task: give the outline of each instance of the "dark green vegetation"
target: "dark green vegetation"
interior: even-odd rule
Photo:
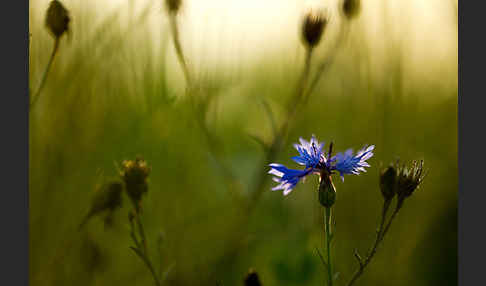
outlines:
[[[271,127],[261,100],[266,100],[275,114],[277,124],[283,121],[284,107],[293,93],[302,69],[303,48],[296,49],[299,61],[288,60],[286,54],[271,54],[261,61],[249,61],[242,72],[221,72],[217,65],[204,67],[195,75],[204,87],[196,96],[211,98],[206,123],[214,139],[208,140],[184,91],[183,77],[175,59],[167,27],[160,27],[162,36],[156,44],[146,16],[167,17],[163,12],[153,8],[136,13],[128,21],[115,10],[102,17],[89,8],[69,7],[72,18],[72,38],[63,38],[41,97],[30,115],[30,285],[154,285],[150,273],[130,249],[128,213],[131,208],[129,198],[124,194],[121,208],[115,210],[107,225],[105,217],[94,217],[79,231],[78,226],[89,211],[96,185],[119,176],[115,163],[141,155],[151,167],[147,192],[143,199],[143,217],[149,251],[157,271],[171,268],[165,285],[240,285],[249,268],[257,269],[262,285],[322,285],[326,275],[314,250],[323,243],[323,219],[316,192],[317,176],[300,185],[287,197],[270,190],[271,176],[267,177],[267,190],[253,207],[248,224],[243,223],[243,204],[263,162],[263,151],[252,135],[271,141]],[[379,186],[379,165],[399,158],[404,161],[424,158],[429,173],[423,184],[404,206],[366,272],[356,285],[456,285],[457,180],[457,84],[451,84],[458,73],[446,70],[423,79],[405,68],[409,58],[390,44],[379,67],[369,59],[363,33],[356,24],[350,28],[348,38],[306,105],[299,110],[290,126],[287,142],[277,161],[288,165],[295,152],[291,143],[314,134],[327,143],[332,140],[337,151],[375,143],[376,148],[367,173],[334,181],[338,194],[333,210],[337,221],[333,250],[334,269],[341,273],[336,285],[343,285],[357,267],[352,253],[356,247],[363,254],[373,241],[383,201]],[[42,25],[31,25],[30,75],[31,89],[36,89],[54,42]],[[219,164],[220,158],[242,185],[243,193],[236,193]],[[31,9],[31,23],[41,23],[44,11]],[[445,58],[448,67],[454,58]]]

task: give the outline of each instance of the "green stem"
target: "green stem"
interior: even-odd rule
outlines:
[[[135,253],[144,263],[152,274],[156,286],[160,286],[161,283],[153,265],[148,255],[145,234],[144,230],[143,225],[140,218],[140,213],[136,211],[135,217],[140,238],[141,241],[138,240],[135,234],[135,226],[131,220],[130,222],[131,232],[131,236],[134,243],[136,247],[130,247]]]
[[[326,240],[327,256],[328,282],[328,286],[332,286],[333,284],[332,264],[331,255],[331,242],[332,236],[330,227],[331,213],[331,207],[326,207],[325,210],[325,230]]]
[[[59,49],[59,45],[60,39],[59,37],[56,37],[53,50],[45,70],[42,77],[40,84],[36,92],[33,97],[32,101],[30,102],[29,109],[32,109],[37,101],[38,101],[39,97],[44,86],[48,75],[55,57]]]
[[[262,169],[258,169],[256,183],[250,192],[250,198],[248,204],[247,213],[249,214],[256,204],[264,190],[267,174],[265,170],[268,166],[268,164],[274,161],[285,141],[289,125],[294,117],[299,105],[302,101],[306,87],[308,82],[313,52],[313,48],[308,48],[306,51],[306,56],[303,70],[294,96],[289,103],[285,120],[281,127],[277,131],[270,145],[265,154],[265,163],[261,165]]]
[[[317,67],[317,70],[313,78],[310,83],[308,88],[305,93],[303,102],[306,103],[308,100],[311,94],[319,82],[321,77],[324,73],[332,64],[335,58],[336,53],[340,50],[341,46],[346,39],[348,34],[349,24],[345,21],[339,26],[340,30],[338,34],[338,38],[323,62]]]
[[[183,52],[182,47],[180,42],[179,33],[177,22],[177,16],[174,12],[169,15],[170,17],[170,25],[172,33],[175,51],[183,71],[184,77],[185,77],[188,88],[192,87],[192,83],[190,74],[188,66]]]
[[[349,286],[353,285],[359,277],[363,274],[364,270],[368,265],[376,253],[377,249],[379,245],[383,240],[399,210],[400,210],[401,205],[397,206],[397,207],[392,214],[387,224],[385,225],[386,214],[387,214],[389,207],[391,201],[385,201],[383,208],[382,217],[380,225],[378,229],[377,234],[375,241],[366,258],[364,261],[359,260],[360,265],[353,275],[350,281],[345,285]]]

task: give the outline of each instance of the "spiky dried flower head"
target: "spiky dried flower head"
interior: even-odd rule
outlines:
[[[247,286],[260,286],[262,285],[260,281],[259,277],[257,273],[254,269],[250,268],[249,272],[247,274],[244,279],[244,285]]]
[[[151,170],[146,161],[140,158],[136,158],[135,160],[124,160],[121,164],[121,168],[120,175],[122,179],[125,184],[126,190],[128,195],[136,206],[138,207],[142,197],[148,190],[147,180]]]
[[[304,17],[302,28],[302,37],[304,42],[308,47],[313,48],[319,43],[328,22],[328,18],[326,13],[321,10],[309,10]]]
[[[408,167],[404,165],[398,167],[397,178],[397,188],[396,190],[400,204],[407,198],[412,195],[422,182],[426,175],[423,166],[424,162],[423,160],[417,161],[414,160],[411,165]]]
[[[48,9],[46,13],[45,24],[48,29],[52,35],[56,38],[60,38],[64,33],[69,31],[69,26],[70,18],[68,10],[64,7],[62,3],[57,0],[54,0],[50,2]]]
[[[361,9],[361,1],[359,0],[343,0],[342,3],[342,7],[341,5],[343,15],[349,20],[351,20],[355,18],[360,15]]]
[[[383,196],[387,201],[391,200],[396,195],[397,175],[397,167],[392,164],[386,168],[383,168],[380,173],[380,189]]]
[[[167,9],[169,13],[177,13],[179,10],[182,4],[182,0],[165,0],[166,9]]]

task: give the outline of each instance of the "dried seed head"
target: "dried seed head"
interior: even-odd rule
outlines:
[[[148,191],[148,187],[147,180],[150,173],[150,168],[147,164],[146,161],[140,158],[136,158],[135,160],[126,160],[121,163],[122,170],[120,171],[120,175],[125,185],[128,196],[132,199],[133,203],[137,206],[137,210],[143,194],[144,194]]]
[[[80,224],[80,228],[92,217],[100,214],[106,211],[112,212],[118,208],[122,205],[122,194],[123,186],[121,182],[117,181],[111,181],[100,186],[96,189],[95,194],[92,200],[89,212],[88,213]]]
[[[167,9],[169,13],[177,13],[179,10],[181,6],[182,2],[182,0],[165,0],[165,4]]]
[[[419,161],[421,162],[413,161],[410,167],[401,166],[398,171],[397,178],[397,188],[396,190],[400,204],[405,199],[412,195],[413,193],[419,186],[422,182],[425,176],[425,173],[423,167],[423,160]]]
[[[123,187],[122,183],[117,181],[113,181],[102,185],[95,191],[95,195],[93,199],[91,204],[91,208],[90,212],[94,214],[101,212],[105,210],[114,210],[119,207],[120,207],[122,202],[122,198],[121,194]]]
[[[347,19],[351,20],[355,18],[360,15],[361,9],[361,1],[359,0],[343,0],[342,5],[342,12]]]
[[[245,286],[260,286],[262,285],[260,281],[259,277],[257,273],[254,269],[250,269],[247,275],[245,276],[244,283]]]
[[[311,48],[315,47],[319,42],[326,27],[328,20],[326,15],[321,11],[313,11],[311,10],[305,15],[302,26],[302,37],[305,44]]]
[[[53,0],[50,4],[46,13],[45,25],[51,33],[55,38],[60,38],[63,34],[69,30],[69,24],[70,20],[69,13],[65,7],[57,0]]]
[[[324,172],[321,176],[319,185],[318,194],[318,198],[321,205],[326,208],[332,207],[335,202],[336,198],[336,190],[330,175]]]
[[[387,200],[392,200],[396,193],[397,171],[395,166],[391,165],[390,166],[386,168],[381,170],[380,177],[380,189],[382,194],[386,201]]]

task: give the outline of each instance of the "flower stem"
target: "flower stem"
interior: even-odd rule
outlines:
[[[135,253],[144,263],[152,274],[156,286],[160,286],[161,283],[153,265],[148,255],[145,234],[142,222],[141,221],[139,211],[135,215],[136,225],[138,229],[138,233],[141,241],[137,238],[135,228],[136,228],[132,221],[130,221],[131,233],[131,237],[135,245],[130,247]]]
[[[173,40],[174,46],[178,59],[183,71],[184,76],[186,80],[187,86],[189,89],[192,85],[192,83],[190,74],[189,70],[182,48],[180,41],[179,35],[179,31],[177,23],[177,16],[175,13],[171,13],[170,16],[170,26],[172,33]]]
[[[274,161],[285,141],[289,125],[295,114],[298,106],[302,101],[307,84],[309,75],[313,51],[312,47],[311,48],[306,49],[306,56],[303,70],[294,96],[290,101],[287,111],[287,115],[283,124],[277,131],[270,145],[265,154],[265,163],[261,165],[262,169],[258,169],[256,183],[250,193],[250,199],[249,199],[247,212],[250,213],[263,192],[266,180],[266,174],[265,170],[268,166],[268,164]]]
[[[346,285],[349,286],[353,285],[359,277],[363,274],[364,270],[370,262],[376,253],[377,249],[379,245],[383,240],[390,227],[392,222],[396,216],[402,205],[397,205],[389,220],[385,226],[386,215],[388,211],[391,200],[386,200],[383,207],[381,222],[379,227],[377,231],[377,235],[375,241],[368,254],[365,260],[363,262],[358,258],[360,264],[358,269],[356,270],[351,279]]]
[[[338,37],[334,45],[331,49],[329,53],[326,57],[324,61],[320,63],[314,76],[310,83],[308,88],[305,93],[303,101],[305,104],[308,100],[311,94],[317,85],[320,80],[322,75],[332,64],[335,58],[335,56],[341,46],[345,41],[347,37],[349,28],[349,24],[345,21],[339,26],[340,30],[338,34]]]
[[[59,37],[56,37],[53,50],[45,70],[42,77],[40,84],[35,94],[34,95],[32,100],[29,105],[29,109],[33,108],[35,103],[38,101],[39,97],[44,86],[48,75],[55,57],[59,49],[59,45],[60,39]]]
[[[331,244],[332,236],[330,227],[331,213],[331,207],[326,207],[325,210],[325,232],[326,240],[327,256],[327,260],[328,280],[328,286],[332,286],[333,284],[332,264],[331,255]]]

